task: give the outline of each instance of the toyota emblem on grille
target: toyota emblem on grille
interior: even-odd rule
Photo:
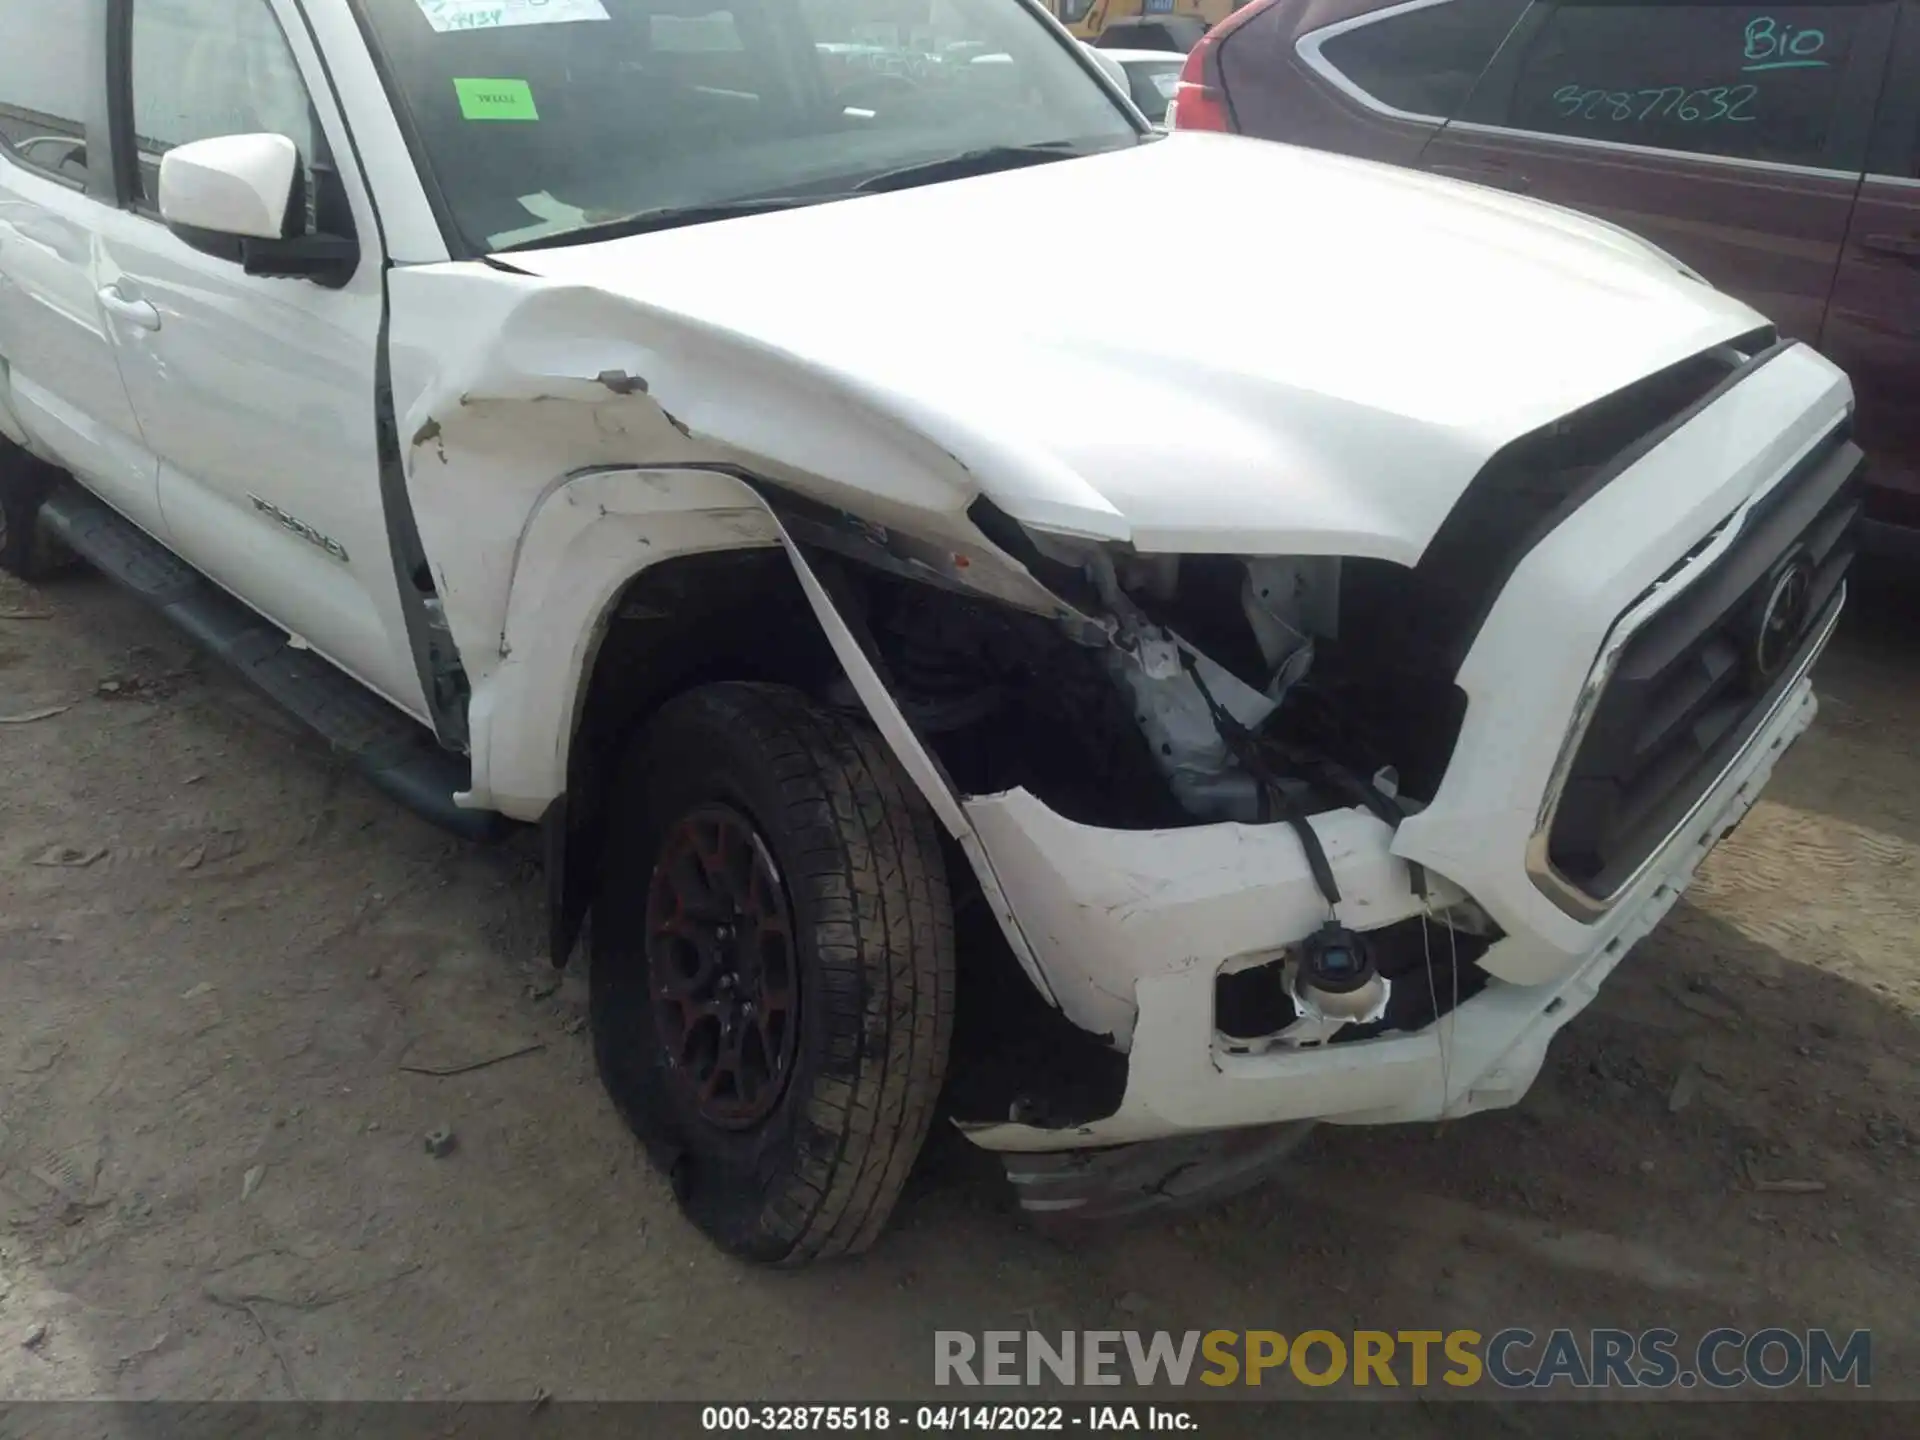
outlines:
[[[1794,557],[1775,574],[1759,612],[1757,625],[1751,641],[1748,661],[1755,678],[1764,682],[1774,679],[1786,665],[1809,622],[1814,578],[1813,568],[1804,557]]]

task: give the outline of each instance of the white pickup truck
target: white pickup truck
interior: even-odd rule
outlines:
[[[1004,1159],[1030,1209],[1106,1214],[1246,1182],[1314,1123],[1411,1122],[1512,1104],[1627,948],[1658,922],[1815,713],[1808,675],[1842,607],[1859,466],[1845,376],[1653,248],[1617,230],[1499,193],[1233,136],[1156,136],[1115,83],[1031,0],[0,0],[0,562],[29,576],[76,554],[140,592],[312,725],[383,787],[462,834],[544,831],[557,964],[587,940],[594,1045],[608,1091],[705,1232],[738,1255],[785,1264],[862,1249],[877,1236],[937,1112]],[[1197,236],[1222,263],[1149,323],[1073,273],[1076,236]]]

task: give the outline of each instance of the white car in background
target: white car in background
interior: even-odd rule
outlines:
[[[1105,49],[1088,45],[1089,50],[1102,65],[1126,90],[1134,103],[1157,129],[1167,130],[1169,109],[1186,57],[1179,52],[1160,50]]]

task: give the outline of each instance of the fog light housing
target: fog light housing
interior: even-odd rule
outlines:
[[[1331,921],[1301,942],[1299,958],[1292,975],[1291,997],[1302,1016],[1364,1025],[1378,1020],[1385,1014],[1391,983],[1377,971],[1371,950],[1363,936]]]

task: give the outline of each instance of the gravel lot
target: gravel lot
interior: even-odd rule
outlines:
[[[69,707],[0,735],[0,1396],[233,1398],[895,1397],[929,1392],[934,1328],[1417,1328],[1620,1325],[1873,1327],[1876,1391],[1920,1395],[1920,978],[1920,603],[1886,578],[1865,587],[1823,672],[1823,716],[1671,922],[1626,961],[1598,1004],[1562,1035],[1539,1085],[1520,1109],[1439,1127],[1319,1133],[1285,1181],[1215,1209],[1114,1230],[1038,1234],[1010,1208],[995,1163],[948,1135],[930,1148],[886,1240],[864,1261],[797,1274],[759,1274],[718,1257],[689,1230],[613,1115],[592,1076],[578,975],[560,982],[542,958],[541,885],[529,847],[468,851],[399,811],[104,580],[82,575],[39,590],[0,580],[0,717]],[[1552,1410],[1523,1406],[1510,1431],[1552,1434]],[[422,1136],[445,1125],[457,1143],[443,1159],[426,1154]],[[527,1052],[459,1075],[428,1073]]]

